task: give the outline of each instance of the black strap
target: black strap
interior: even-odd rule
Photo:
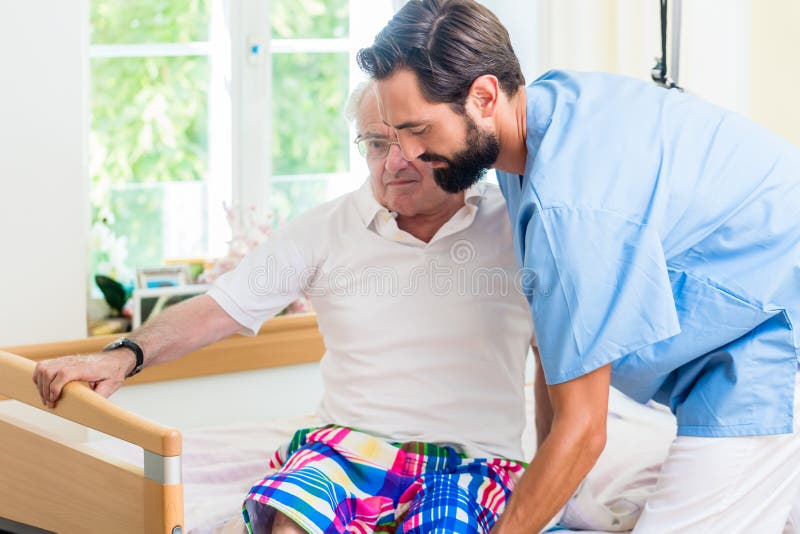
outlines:
[[[661,7],[660,12],[660,17],[661,25],[660,23],[661,37],[661,67],[662,65],[661,74],[661,80],[666,82],[668,69],[667,66],[667,38],[668,16],[668,0],[660,0]]]
[[[651,71],[651,76],[654,82],[666,88],[676,88],[680,89],[667,75],[668,70],[667,65],[667,40],[668,18],[668,0],[660,0],[660,20],[661,42],[661,57],[656,59],[657,62]]]
[[[135,356],[136,362],[135,366],[131,372],[125,377],[127,378],[133,376],[141,371],[144,363],[144,357],[142,348],[135,342],[125,337],[123,337],[109,343],[101,350],[105,352],[117,349],[123,347],[127,348],[132,351]]]

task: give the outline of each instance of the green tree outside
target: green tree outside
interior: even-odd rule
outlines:
[[[128,267],[158,264],[165,260],[162,239],[163,189],[158,185],[168,182],[203,182],[208,172],[208,91],[210,68],[206,56],[179,57],[92,58],[91,65],[91,101],[90,162],[92,217],[96,221],[103,207],[109,207],[114,216],[109,229],[128,240]],[[348,86],[347,53],[307,54],[274,54],[273,59],[273,175],[285,175],[342,172],[349,168],[347,126],[342,114]],[[198,42],[208,40],[210,0],[90,0],[91,43],[97,45]],[[348,34],[348,2],[344,0],[274,0],[271,4],[272,38],[341,38]],[[280,219],[292,216],[325,199],[325,182],[275,183],[273,204]],[[102,251],[92,251],[92,271],[104,260]],[[207,229],[197,228],[203,236]]]

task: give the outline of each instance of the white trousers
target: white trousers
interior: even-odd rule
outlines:
[[[800,373],[798,373],[794,410],[795,432],[790,435],[718,438],[706,438],[679,436],[673,441],[666,460],[662,466],[654,493],[649,498],[633,532],[637,534],[723,534],[746,533],[771,534],[800,534]]]

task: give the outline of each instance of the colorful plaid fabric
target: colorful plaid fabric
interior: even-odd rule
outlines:
[[[253,487],[243,506],[244,519],[250,533],[270,532],[274,510],[279,510],[310,533],[368,533],[372,532],[431,533],[489,533],[524,468],[523,463],[501,459],[473,459],[462,457],[455,449],[423,443],[392,444],[370,435],[343,427],[329,426],[298,431],[289,443],[276,452],[269,467],[278,470]]]

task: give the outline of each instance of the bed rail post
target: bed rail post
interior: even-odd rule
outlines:
[[[32,379],[35,362],[11,353],[0,351],[0,394],[136,445],[143,449],[145,462],[143,473],[124,466],[109,464],[92,454],[27,427],[23,422],[0,422],[0,436],[9,448],[6,468],[10,470],[5,476],[18,475],[19,487],[25,487],[47,466],[44,475],[49,484],[64,483],[63,492],[69,492],[69,472],[73,478],[89,473],[99,476],[98,485],[110,477],[123,481],[127,498],[113,514],[134,514],[136,521],[126,526],[137,532],[143,522],[145,533],[181,534],[183,522],[183,488],[181,478],[181,435],[179,431],[145,419],[122,409],[81,383],[71,383],[66,386],[55,409],[43,407]],[[76,509],[54,513],[48,518],[41,517],[41,511],[35,515],[44,527],[56,527],[63,532],[86,532],[71,527]],[[40,496],[17,494],[7,496],[16,502],[18,509],[27,507],[40,508]],[[85,501],[95,501],[91,509],[96,511],[110,505],[102,501],[111,494],[94,495],[90,492]],[[62,472],[66,475],[54,479],[53,474]]]

